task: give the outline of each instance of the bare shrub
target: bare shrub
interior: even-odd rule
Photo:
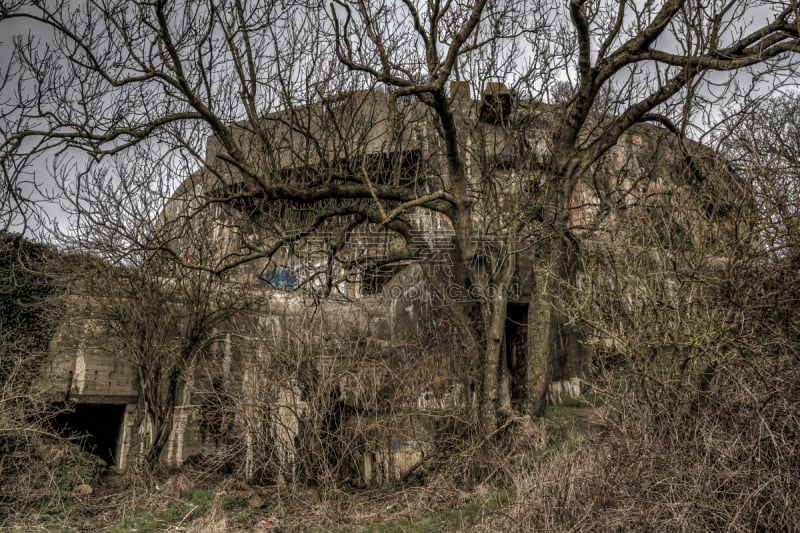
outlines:
[[[727,366],[718,370],[710,387],[702,393],[704,401],[691,416],[679,414],[684,402],[665,402],[657,406],[631,394],[608,395],[607,432],[596,433],[573,454],[509,468],[515,503],[482,517],[473,530],[489,531],[510,528],[515,530],[536,531],[658,530],[662,531],[711,530],[748,531],[790,531],[795,529],[800,490],[798,453],[795,445],[799,425],[797,364],[792,372],[779,367]],[[691,391],[673,390],[674,398],[692,397]]]
[[[336,485],[344,481],[358,482],[358,435],[344,429],[352,414],[376,412],[380,401],[388,401],[381,387],[387,372],[381,361],[380,350],[368,345],[358,333],[345,330],[341,335],[322,333],[324,326],[321,316],[253,315],[251,319],[239,321],[237,337],[225,347],[226,368],[206,381],[217,384],[204,393],[203,423],[223,436],[220,448],[204,459],[211,467],[219,468],[230,467],[237,478],[255,483],[291,483],[301,481],[323,486]]]
[[[95,457],[82,453],[77,445],[60,438],[52,422],[62,410],[36,386],[47,367],[47,347],[53,335],[62,304],[61,298],[67,279],[72,272],[74,258],[66,257],[45,246],[29,242],[19,236],[0,232],[0,488],[0,529],[12,524],[28,524],[42,516],[57,515],[56,521],[67,520],[78,511],[79,502],[72,490],[76,485],[95,482],[99,467]]]

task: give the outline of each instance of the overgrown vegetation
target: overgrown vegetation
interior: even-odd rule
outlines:
[[[10,1],[0,7],[0,29],[16,32],[0,77],[0,228],[32,228],[95,258],[93,298],[114,348],[135,367],[139,402],[132,440],[144,453],[116,489],[102,480],[99,464],[48,428],[54,405],[37,390],[70,268],[52,249],[0,234],[0,528],[116,531],[438,531],[797,530],[800,502],[800,107],[795,89],[800,55],[800,10],[797,0],[764,3],[753,0],[384,2],[359,0],[260,2],[223,1]],[[407,308],[403,290],[383,316],[334,308],[377,293],[389,276],[409,266],[421,273],[426,305]],[[167,444],[192,414],[210,443],[177,470],[164,465],[166,455],[185,460],[182,446]],[[549,387],[580,373],[592,389],[588,399],[547,407]],[[72,216],[68,230],[49,223],[41,200],[56,199]],[[387,453],[409,463],[396,469]]]
[[[68,522],[81,514],[80,498],[72,491],[76,485],[95,482],[99,469],[97,458],[82,452],[77,445],[60,439],[49,422],[58,414],[58,410],[36,385],[48,361],[47,349],[56,327],[63,304],[62,298],[68,278],[78,260],[59,254],[49,247],[32,243],[17,235],[0,232],[0,488],[0,529],[21,523]]]

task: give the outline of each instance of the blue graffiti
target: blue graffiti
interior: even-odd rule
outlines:
[[[295,291],[298,287],[298,283],[297,278],[294,273],[284,268],[280,268],[273,271],[263,273],[260,277],[260,286],[268,286],[276,289],[288,291]]]

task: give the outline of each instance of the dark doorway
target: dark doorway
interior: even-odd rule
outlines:
[[[54,424],[55,428],[62,436],[77,439],[84,450],[103,459],[110,465],[116,464],[116,456],[120,432],[124,416],[125,404],[75,404],[55,417]]]
[[[510,375],[510,390],[512,403],[524,402],[527,398],[528,334],[528,304],[510,303],[507,308],[507,313],[505,329],[506,360]]]

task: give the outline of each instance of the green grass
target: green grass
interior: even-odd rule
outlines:
[[[595,392],[591,392],[576,398],[570,398],[561,404],[562,407],[575,408],[600,407],[604,405],[608,399],[606,394]]]
[[[544,417],[545,421],[557,422],[561,425],[564,425],[568,423],[574,423],[578,421],[579,416],[576,410],[578,407],[566,404],[548,406],[545,410]]]
[[[221,503],[221,508],[226,511],[239,509],[248,507],[248,496],[241,494],[225,494],[220,497]]]
[[[181,499],[159,513],[155,513],[149,510],[141,508],[135,508],[129,517],[110,529],[110,533],[146,533],[163,530],[182,521],[188,515],[188,519],[195,519],[206,513],[214,500],[214,494],[211,490],[199,489],[191,489],[181,493]]]
[[[571,406],[567,404],[547,406],[542,420],[547,430],[547,441],[545,447],[537,451],[533,458],[538,461],[545,461],[572,455],[586,438],[582,430],[584,424],[578,412],[580,408]]]
[[[512,501],[508,491],[499,491],[479,502],[472,501],[456,509],[444,510],[412,520],[404,520],[373,524],[364,529],[362,533],[437,533],[441,531],[452,531],[459,530],[479,517],[483,514],[487,514],[507,505]]]
[[[181,497],[187,500],[198,507],[199,514],[205,513],[213,502],[215,497],[214,492],[207,489],[190,489],[182,493]]]
[[[161,521],[172,524],[180,522],[181,520],[191,512],[191,516],[199,516],[203,512],[198,512],[199,508],[187,502],[180,501],[171,506],[161,513],[158,516]]]
[[[135,508],[129,517],[124,520],[110,529],[108,533],[147,533],[157,531],[162,528],[163,524],[148,510],[141,508]]]
[[[263,510],[246,508],[236,511],[226,511],[226,515],[230,520],[231,523],[238,526],[251,527],[265,516]]]

